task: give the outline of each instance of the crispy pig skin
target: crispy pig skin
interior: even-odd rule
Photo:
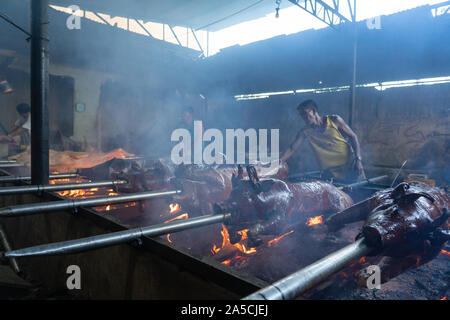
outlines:
[[[425,237],[426,235],[442,225],[447,228],[447,218],[444,217],[444,209],[448,208],[450,198],[447,192],[443,189],[429,186],[420,182],[413,182],[409,183],[401,183],[395,189],[391,189],[390,196],[386,198],[385,194],[390,191],[385,189],[381,195],[382,201],[379,205],[372,209],[362,229],[361,236],[365,237],[369,243],[376,247],[384,249],[392,253],[398,251],[397,244],[404,242],[411,237],[418,238]]]
[[[378,265],[381,271],[381,279],[382,283],[386,282],[404,272],[428,262],[436,257],[450,237],[449,228],[449,214],[448,210],[450,199],[447,189],[435,187],[419,182],[400,183],[397,187],[383,190],[376,193],[369,199],[334,215],[325,222],[332,227],[339,226],[359,220],[366,220],[357,238],[364,237],[374,249],[370,255],[380,257]],[[356,274],[357,283],[364,285],[370,274],[364,269]],[[364,209],[365,213],[357,212]]]
[[[61,151],[49,150],[49,165],[51,170],[58,171],[59,173],[72,172],[77,169],[90,168],[102,164],[115,158],[122,159],[134,156],[121,148],[119,148],[106,153],[96,150],[92,150],[88,152]],[[17,161],[29,165],[31,160],[30,149],[29,147],[25,152],[9,157],[8,159]]]

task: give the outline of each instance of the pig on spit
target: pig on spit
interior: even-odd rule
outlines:
[[[384,283],[406,271],[426,263],[435,258],[450,237],[448,219],[449,193],[445,188],[432,187],[420,182],[400,183],[396,188],[385,189],[376,193],[371,197],[341,212],[331,215],[325,222],[329,227],[331,231],[339,229],[347,224],[359,221],[365,221],[363,226],[357,238],[364,237],[368,244],[375,248],[370,255],[378,262],[381,273],[381,282]],[[357,272],[355,276],[358,284],[365,285],[370,274],[364,269]]]
[[[229,198],[215,205],[215,212],[232,212],[232,218],[228,227],[231,243],[237,243],[241,238],[237,231],[248,227],[248,244],[253,247],[261,244],[262,240],[259,236],[281,234],[284,228],[294,213],[296,217],[304,217],[311,213],[330,214],[344,210],[353,204],[352,198],[329,183],[319,181],[295,183],[291,183],[278,179],[273,178],[259,179],[257,172],[253,166],[247,166],[248,179],[244,179],[242,167],[240,167],[237,175],[232,177],[232,190]]]
[[[136,192],[154,190],[166,190],[172,188],[181,189],[182,193],[173,197],[173,200],[180,203],[184,209],[193,216],[213,213],[213,203],[224,201],[230,196],[232,189],[232,178],[237,172],[236,166],[210,166],[188,165],[181,165],[174,167],[170,161],[166,161],[161,159],[148,164],[147,168],[135,168],[126,172],[116,174],[114,177],[127,180],[128,184],[119,186],[119,192]],[[258,173],[264,176],[286,177],[287,173],[287,167],[283,163],[278,170],[270,170],[272,169],[262,165],[256,166]]]

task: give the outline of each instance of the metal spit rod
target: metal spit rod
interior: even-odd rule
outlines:
[[[318,285],[329,277],[348,265],[352,262],[368,254],[373,249],[368,246],[363,237],[353,243],[323,258],[300,270],[248,296],[243,298],[243,300],[288,300],[293,299]]]
[[[311,172],[306,172],[294,174],[287,177],[287,179],[295,179],[302,178],[314,175],[320,174],[323,172],[321,171],[309,171]]]
[[[56,201],[45,202],[30,204],[18,205],[6,207],[0,209],[0,217],[14,217],[34,214],[60,210],[73,210],[79,207],[90,207],[116,203],[119,203],[135,201],[153,198],[173,195],[181,193],[181,190],[171,190],[169,191],[150,191],[130,194],[115,196],[104,197],[85,199],[76,199]]]
[[[0,160],[0,164],[10,164],[18,162],[15,160]]]
[[[27,165],[24,163],[19,163],[13,162],[15,163],[0,163],[0,168],[4,168],[17,167],[22,167]]]
[[[116,186],[117,185],[125,184],[128,182],[124,180],[108,180],[106,181],[90,182],[76,183],[60,184],[38,185],[30,185],[20,186],[4,187],[0,188],[0,196],[2,195],[21,194],[32,193],[47,192],[58,191],[76,189],[86,189],[98,187]]]
[[[23,181],[27,181],[31,180],[31,176],[8,176],[4,177],[0,177],[0,183],[7,183],[5,182],[11,183]],[[77,173],[68,173],[66,174],[54,174],[49,176],[50,179],[61,179],[74,178],[79,176],[79,174]]]
[[[383,175],[381,176],[380,176],[372,178],[357,182],[351,184],[338,187],[338,189],[342,190],[343,189],[351,189],[360,187],[375,183],[383,180],[388,178],[388,175]]]
[[[218,223],[223,223],[230,218],[230,213],[220,214],[207,215],[194,218],[190,218],[182,221],[176,221],[168,223],[164,223],[146,227],[127,230],[73,240],[41,245],[6,252],[2,255],[7,258],[32,256],[53,255],[68,254],[92,250],[129,242],[133,240],[137,240],[144,236],[153,237],[195,228]]]

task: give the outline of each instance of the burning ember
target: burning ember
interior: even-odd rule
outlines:
[[[55,192],[60,196],[71,199],[81,199],[101,197],[110,196],[118,196],[119,194],[114,189],[105,187],[95,187],[88,189],[76,189],[60,191]],[[134,207],[138,204],[135,202],[121,204],[101,206],[92,208],[99,212],[103,212],[116,210],[122,208]],[[92,181],[81,177],[77,177],[75,178],[70,178],[56,179],[50,180],[50,184],[69,183],[75,183],[90,182]]]
[[[282,235],[274,239],[269,241],[268,244],[268,246],[271,246],[277,244],[279,241],[280,240],[286,236],[294,232],[294,230],[293,230],[289,231],[289,232]]]
[[[219,249],[215,244],[211,250],[211,251],[213,255],[217,253],[221,250],[228,246],[232,246],[236,247],[239,251],[245,254],[251,254],[256,253],[256,248],[249,248],[247,249],[244,244],[239,243],[231,244],[229,236],[229,233],[225,225],[222,225],[222,229],[221,234],[223,238],[222,245]],[[243,237],[241,237],[241,241],[247,239],[247,235],[248,229],[247,229],[242,230],[237,232]]]
[[[98,191],[98,188],[93,188],[89,189],[76,189],[61,191],[57,192],[60,196],[72,198],[85,198],[88,196],[95,195],[95,191]]]
[[[306,223],[307,226],[311,226],[321,224],[323,223],[323,215],[319,215],[321,216],[316,216],[309,219],[308,220]]]
[[[170,216],[172,214],[178,213],[177,212],[181,211],[181,206],[177,203],[173,204],[169,204],[170,212],[169,211]]]
[[[61,178],[59,179],[55,179],[49,180],[49,184],[53,185],[57,184],[72,183],[90,182],[91,182],[91,180],[76,178]]]

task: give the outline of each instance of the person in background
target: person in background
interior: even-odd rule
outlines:
[[[328,115],[320,116],[318,112],[318,108],[316,104],[313,100],[307,100],[298,105],[297,110],[304,121],[306,125],[297,135],[294,141],[281,158],[282,163],[290,158],[295,151],[299,149],[305,139],[308,141],[313,149],[321,169],[327,178],[334,178],[347,181],[356,179],[361,180],[366,178],[362,162],[358,137],[339,115]]]
[[[195,118],[194,120],[194,110],[192,106],[188,106],[186,107],[185,107],[180,121],[177,126],[177,128],[183,128],[189,131],[191,136],[192,146],[192,150],[194,150],[194,146],[201,146],[203,150],[203,148],[204,144],[201,136],[195,137],[194,134],[194,121],[201,121],[201,119]],[[195,138],[200,139],[200,140],[195,141]],[[203,126],[202,128],[202,135],[203,133]]]
[[[17,141],[20,146],[19,150],[25,149],[29,146],[30,142],[31,118],[30,113],[32,108],[28,104],[24,103],[16,105],[16,110],[18,114],[18,117],[14,125],[8,132],[7,136],[0,137],[0,140],[5,140],[10,142],[14,142],[17,136],[21,141]]]

